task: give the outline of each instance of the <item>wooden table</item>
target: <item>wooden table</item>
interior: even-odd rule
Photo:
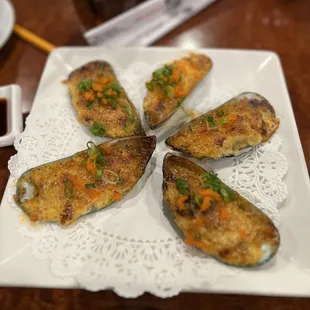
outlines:
[[[310,0],[220,0],[154,44],[156,45],[191,47],[209,47],[263,49],[276,51],[281,58],[309,170],[310,164],[310,24]],[[310,299],[218,295],[202,294],[181,294],[177,297],[163,300],[147,294],[133,300],[121,298],[111,292],[102,292],[94,293],[78,290],[62,290],[22,288],[0,288],[0,309],[7,310],[30,309],[58,309],[64,310],[79,309],[140,310],[171,309],[255,309],[299,309],[297,310],[310,309]],[[80,33],[80,24],[70,0],[13,0],[17,15],[17,22],[58,46],[69,45],[86,45]],[[0,52],[0,85],[16,83],[22,87],[24,107],[31,106],[47,55],[43,52],[13,36]],[[0,165],[0,198],[2,195],[9,175],[7,164],[9,157],[15,153],[13,146],[0,149],[1,160]]]

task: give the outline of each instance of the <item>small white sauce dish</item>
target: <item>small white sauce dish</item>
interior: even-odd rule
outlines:
[[[6,135],[0,136],[0,147],[8,146],[13,144],[17,134],[21,133],[23,129],[23,124],[21,104],[21,90],[20,86],[13,84],[9,85],[0,87],[0,99],[6,99],[7,102],[6,115],[7,116],[1,115],[1,119],[2,118],[6,117],[7,131]]]

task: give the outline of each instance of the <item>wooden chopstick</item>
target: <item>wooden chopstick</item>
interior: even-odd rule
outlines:
[[[15,24],[14,27],[14,32],[21,38],[31,44],[35,46],[48,53],[52,51],[56,46],[50,43],[42,38],[38,36],[26,29],[17,24]]]

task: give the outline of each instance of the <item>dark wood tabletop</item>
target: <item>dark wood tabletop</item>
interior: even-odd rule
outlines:
[[[278,53],[281,59],[308,167],[310,167],[310,20],[310,0],[219,0],[218,1],[155,43],[156,46],[187,46],[203,48],[211,47],[273,50]],[[12,309],[16,310],[23,309],[31,310],[44,309],[70,310],[77,309],[140,310],[175,309],[227,309],[251,309],[264,310],[291,309],[306,310],[310,309],[310,299],[275,297],[266,297],[202,294],[184,294],[168,299],[162,299],[146,294],[136,299],[124,299],[109,291],[94,293],[80,290],[41,289],[31,288],[0,288],[0,309],[7,310]],[[80,30],[80,21],[70,0],[13,0],[19,24],[36,33],[57,46],[72,46],[85,45]],[[23,107],[30,107],[47,57],[45,53],[13,35],[0,51],[0,85],[16,83],[23,88]],[[9,174],[6,161],[16,152],[13,147],[0,148],[0,197],[2,197]],[[5,115],[0,115],[2,122]]]

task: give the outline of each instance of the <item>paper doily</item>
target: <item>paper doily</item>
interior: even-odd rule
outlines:
[[[74,277],[80,287],[95,291],[108,288],[125,297],[135,297],[147,292],[162,297],[177,295],[181,290],[201,289],[211,284],[223,275],[232,276],[237,273],[238,269],[226,266],[190,247],[185,246],[172,227],[163,210],[161,189],[162,181],[162,160],[168,150],[164,144],[164,140],[176,127],[185,122],[195,106],[196,115],[214,107],[237,94],[239,90],[230,90],[218,84],[212,75],[204,80],[184,104],[184,114],[181,109],[165,124],[155,132],[159,142],[144,176],[125,199],[100,212],[82,219],[65,230],[54,224],[41,225],[21,224],[19,217],[21,212],[12,199],[15,190],[14,181],[10,185],[7,198],[12,205],[16,207],[16,228],[24,235],[30,238],[33,254],[36,258],[49,260],[53,275],[60,277]],[[103,138],[94,138],[76,119],[75,113],[69,102],[69,96],[54,96],[37,104],[26,122],[26,130],[15,140],[15,147],[18,153],[9,160],[10,171],[15,180],[26,170],[35,166],[67,156],[84,149],[87,141],[104,142]],[[205,163],[209,168],[218,172],[221,178],[268,214],[276,225],[280,224],[279,205],[286,199],[287,191],[283,178],[288,168],[287,160],[279,151],[282,139],[276,134],[268,143],[254,148],[251,152],[238,157]],[[136,62],[124,71],[116,70],[121,82],[138,109],[142,112],[142,104],[145,93],[144,82],[149,78],[155,67],[144,63]]]

